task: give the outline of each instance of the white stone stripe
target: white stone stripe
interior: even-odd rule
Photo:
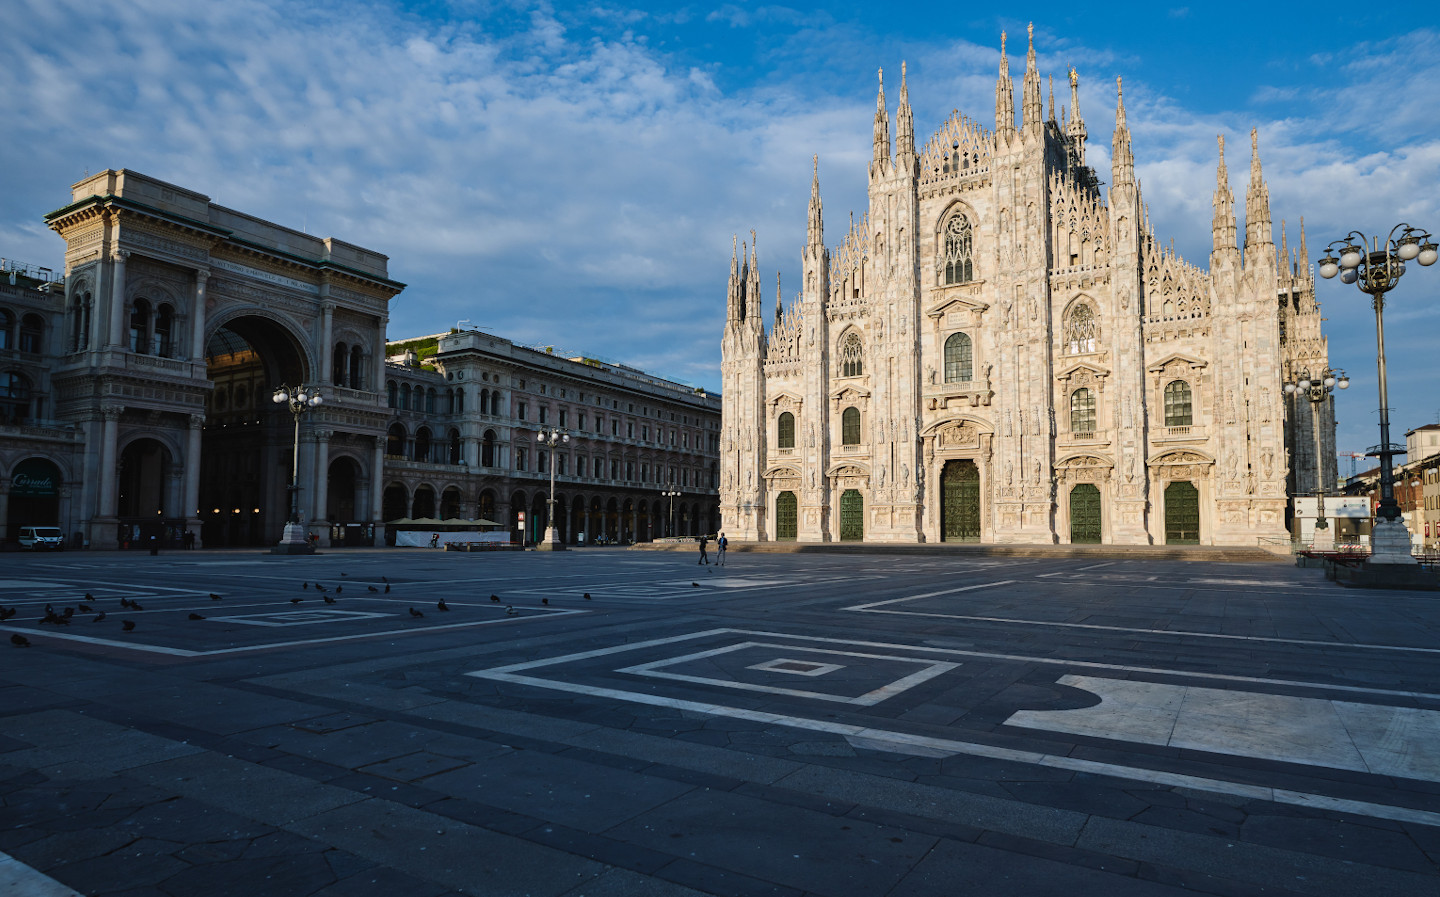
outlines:
[[[864,738],[876,743],[892,743],[901,754],[909,747],[1039,765],[1257,799],[1440,827],[1440,813],[1279,789],[1128,766],[871,728],[788,716],[780,714],[556,681],[483,669],[465,675],[549,689],[808,730]]]
[[[0,894],[4,897],[85,897],[81,893],[63,884],[4,853],[0,851]]]

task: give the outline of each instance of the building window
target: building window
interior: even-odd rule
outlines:
[[[619,480],[619,463],[618,459],[612,459],[610,462],[610,480]]]
[[[860,414],[857,408],[852,406],[845,409],[842,415],[842,445],[860,445]]]
[[[0,376],[0,423],[13,425],[28,422],[30,415],[30,407],[31,389],[29,381],[21,374],[13,372],[2,372]]]
[[[542,404],[538,409],[538,422],[545,425],[548,421],[548,407]]]
[[[393,408],[398,408],[398,389],[397,384],[393,381],[387,381],[387,393],[388,407]]]
[[[634,435],[634,426],[633,422],[627,422],[627,438],[633,439]]]
[[[1080,302],[1073,307],[1066,319],[1064,330],[1065,355],[1091,353],[1096,350],[1097,334],[1098,326],[1092,309],[1086,302]]]
[[[1171,381],[1165,388],[1164,395],[1164,401],[1165,427],[1191,426],[1193,421],[1191,390],[1189,384],[1182,380]]]
[[[515,452],[516,466],[516,471],[525,471],[527,468],[527,450],[523,448],[517,448]]]
[[[852,330],[842,338],[839,354],[841,362],[841,376],[846,377],[852,377],[861,376],[863,369],[862,361],[863,353],[863,347],[861,339],[858,333]]]
[[[567,421],[568,415],[567,410],[561,409],[559,412],[559,426],[563,428],[567,426]]]
[[[537,450],[537,472],[546,473],[549,471],[549,453],[544,450]]]
[[[1096,410],[1094,393],[1087,388],[1081,388],[1074,391],[1071,395],[1071,431],[1077,435],[1093,435],[1096,428]]]
[[[971,223],[962,215],[957,214],[948,221],[944,229],[942,262],[943,268],[943,280],[945,284],[958,284],[971,282],[974,278],[974,271],[972,255],[973,233]]]
[[[966,333],[956,333],[947,338],[944,348],[944,378],[946,383],[967,382],[973,378],[973,348],[971,339]]]
[[[793,449],[795,440],[795,422],[793,414],[789,412],[784,412],[779,416],[777,424],[777,446],[782,449]]]
[[[519,402],[517,405],[517,418],[522,421],[526,420],[527,412],[527,403],[523,402]]]
[[[584,412],[580,412],[577,416],[577,428],[582,431],[584,431],[586,427],[586,416]]]
[[[559,476],[567,476],[567,462],[568,456],[561,455],[556,456],[557,466],[557,472]]]
[[[611,419],[611,430],[612,436],[617,436],[618,438],[619,423],[618,419]]]
[[[21,352],[39,354],[41,349],[43,330],[43,321],[39,315],[25,315],[20,324],[18,347]],[[168,331],[167,333],[167,347],[168,345]]]

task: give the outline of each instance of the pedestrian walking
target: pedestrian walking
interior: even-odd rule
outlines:
[[[699,559],[696,564],[702,564],[709,565],[707,550],[707,538],[702,534],[699,539]]]
[[[722,531],[717,538],[717,565],[721,566],[725,566],[725,556],[728,545],[728,540]]]

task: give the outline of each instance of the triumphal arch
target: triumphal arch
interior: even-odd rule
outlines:
[[[208,197],[128,170],[106,170],[74,184],[70,204],[46,216],[46,222],[67,241],[62,354],[52,373],[55,417],[84,431],[83,462],[66,479],[79,485],[77,522],[92,545],[188,541],[209,546],[273,544],[280,539],[290,511],[294,417],[271,397],[280,385],[321,385],[326,403],[301,418],[297,474],[301,522],[322,535],[331,523],[380,522],[387,410],[383,391],[388,303],[405,286],[388,278],[386,256],[336,239],[315,237],[214,204]]]

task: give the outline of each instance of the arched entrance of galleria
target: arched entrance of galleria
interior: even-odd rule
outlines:
[[[208,397],[202,443],[199,517],[202,521],[201,538],[207,547],[272,544],[279,539],[289,513],[289,487],[294,439],[294,421],[286,406],[274,403],[271,396],[279,385],[307,383],[300,349],[294,338],[276,322],[256,316],[238,316],[211,333],[205,348],[206,369],[213,388]]]

